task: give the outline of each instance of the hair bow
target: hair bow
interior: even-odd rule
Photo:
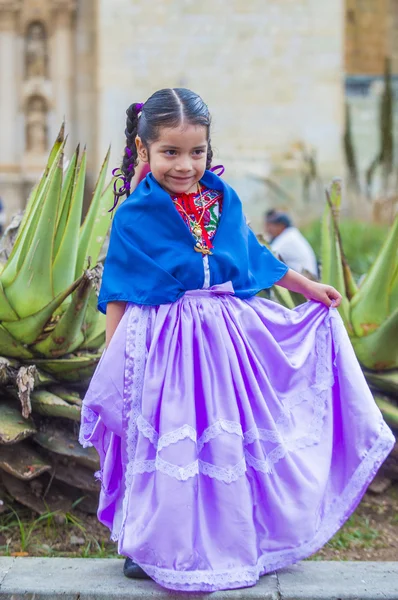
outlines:
[[[142,111],[144,104],[145,103],[136,103],[135,106],[135,111],[137,115]]]
[[[210,168],[210,171],[215,173],[217,176],[221,177],[225,171],[225,169],[223,165],[217,165],[215,166]],[[215,172],[218,171],[217,173]]]

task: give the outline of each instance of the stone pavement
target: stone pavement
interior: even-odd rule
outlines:
[[[203,597],[209,595],[167,591],[151,581],[129,580],[122,575],[123,561],[118,559],[23,558],[0,557],[0,600],[106,600],[147,600]],[[216,592],[211,595],[216,600],[230,599],[269,600],[398,600],[398,562],[349,562],[327,561],[303,561],[287,569],[262,577],[256,586],[237,590]]]

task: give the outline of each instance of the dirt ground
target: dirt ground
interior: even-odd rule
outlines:
[[[319,551],[311,558],[315,560],[351,560],[374,561],[398,561],[398,481],[380,495],[375,495],[370,492],[366,493],[356,511],[333,538]]]
[[[39,518],[28,511],[19,507],[18,512],[7,511],[0,515],[0,555],[92,557],[117,557],[116,544],[109,541],[109,531],[99,523],[94,515],[89,516],[76,510],[65,516],[50,513]],[[356,511],[333,538],[318,552],[312,556],[309,560],[345,560],[398,561],[398,481],[381,495],[377,495],[367,492]]]

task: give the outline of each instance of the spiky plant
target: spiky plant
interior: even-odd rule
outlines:
[[[323,217],[322,234],[322,280],[333,285],[344,295],[340,311],[358,359],[362,366],[369,383],[375,393],[375,399],[388,422],[393,426],[398,427],[398,342],[398,214],[373,264],[360,286],[356,284],[345,256],[339,230],[339,217],[341,201],[341,180],[334,180],[327,192],[327,203]]]
[[[322,221],[322,247],[321,251],[322,281],[334,286],[342,294],[343,299],[339,310],[358,358],[369,384],[374,392],[375,399],[387,421],[392,427],[398,428],[398,236],[398,214],[380,251],[369,271],[360,286],[356,283],[345,256],[339,228],[339,221],[341,202],[341,180],[334,179],[326,192],[326,205]],[[294,302],[288,291],[275,288],[275,293],[279,302],[290,308],[294,306]]]
[[[100,253],[110,225],[110,217],[106,210],[112,203],[112,186],[104,187],[109,157],[108,153],[102,166],[88,212],[81,225],[86,171],[86,151],[80,156],[78,147],[64,172],[63,166],[65,141],[63,126],[50,153],[45,172],[31,194],[10,251],[4,250],[0,276],[0,466],[3,484],[10,495],[39,512],[56,508],[69,509],[72,502],[85,495],[88,509],[94,509],[95,498],[89,497],[97,488],[92,471],[98,467],[98,457],[93,449],[82,449],[77,442],[77,431],[84,388],[96,366],[105,341],[105,325],[103,316],[96,309],[97,292],[101,274]]]

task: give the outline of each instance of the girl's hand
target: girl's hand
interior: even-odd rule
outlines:
[[[330,285],[326,285],[312,281],[289,268],[287,272],[276,284],[293,292],[297,292],[303,295],[308,299],[321,302],[329,307],[333,304],[334,307],[338,307],[341,303],[342,297],[338,291]]]
[[[333,305],[336,309],[341,304],[342,296],[336,289],[331,286],[315,282],[312,282],[312,285],[309,286],[304,295],[308,299],[317,301],[321,302],[329,307]]]

